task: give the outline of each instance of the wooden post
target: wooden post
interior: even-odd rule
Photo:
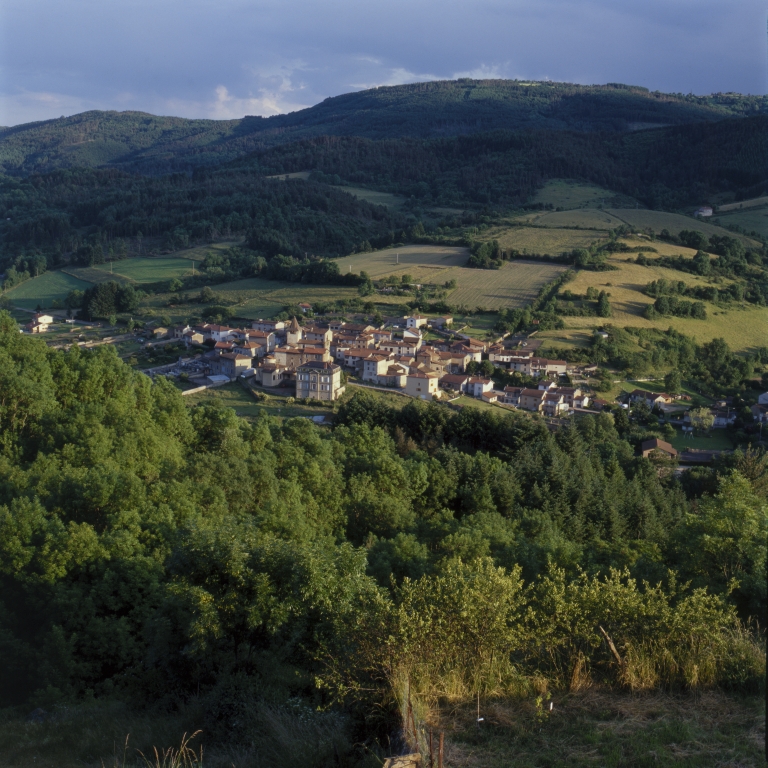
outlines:
[[[431,728],[429,730],[429,768],[434,768],[433,749],[433,732]]]
[[[443,768],[444,739],[444,733],[442,730],[439,735],[438,756],[438,768]]]

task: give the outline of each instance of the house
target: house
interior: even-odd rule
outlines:
[[[432,318],[429,322],[430,325],[435,328],[444,329],[449,328],[453,323],[454,318],[449,315]]]
[[[519,406],[521,394],[524,388],[518,387],[508,386],[504,388],[500,401],[505,404]]]
[[[294,346],[303,339],[303,331],[295,316],[294,316],[286,332],[286,342],[288,346]]]
[[[757,423],[768,423],[768,404],[758,404],[752,405],[750,410]]]
[[[419,328],[427,325],[429,319],[425,316],[419,315],[414,315],[406,318],[406,328],[410,329]]]
[[[202,345],[205,340],[203,334],[198,331],[191,329],[189,329],[183,333],[183,339],[186,345]]]
[[[330,348],[333,337],[333,333],[329,328],[325,328],[318,326],[308,326],[304,328],[304,339],[312,342],[319,343],[323,346]]]
[[[466,392],[470,377],[465,374],[445,374],[439,379],[439,383],[442,389],[447,390],[452,390],[458,392]]]
[[[541,409],[545,416],[556,417],[568,411],[568,406],[563,395],[555,391],[545,391],[545,395],[541,404]]]
[[[645,441],[641,444],[641,455],[646,458],[657,452],[669,458],[677,458],[678,454],[677,450],[672,445],[665,441],[656,438]]]
[[[544,358],[532,357],[530,360],[530,371],[529,375],[533,376],[537,376],[554,374],[561,375],[567,373],[567,362],[562,360],[552,360]]]
[[[277,364],[295,372],[302,363],[302,351],[295,347],[277,347],[274,351],[274,357]]]
[[[227,326],[212,324],[204,324],[202,328],[205,339],[210,339],[215,342],[220,341],[229,341],[234,331],[235,330]]]
[[[172,338],[177,339],[184,339],[185,333],[191,330],[190,325],[179,325],[171,327],[170,331]]]
[[[542,411],[542,406],[544,399],[547,395],[547,390],[542,390],[525,388],[521,390],[519,397],[519,407],[529,411],[538,412]]]
[[[308,303],[304,302],[298,304],[298,306],[302,312],[302,313],[306,314],[308,312],[312,311],[312,305]]]
[[[277,336],[284,336],[287,325],[286,321],[268,320],[260,319],[252,322],[252,329],[261,331],[267,333],[273,333]]]
[[[412,329],[404,329],[402,334],[402,338],[408,340],[422,340],[422,332],[417,328]]]
[[[47,331],[49,327],[49,324],[40,322],[33,320],[25,325],[25,329],[30,333],[43,333]]]
[[[441,395],[438,387],[440,375],[434,373],[412,372],[407,375],[405,389],[406,393],[416,398],[426,400],[438,399]]]
[[[54,320],[53,316],[43,313],[35,313],[32,318],[32,322],[44,325],[48,325],[53,324]]]
[[[713,207],[704,205],[700,207],[692,214],[696,217],[700,217],[702,218],[707,217],[711,217],[713,214]]]
[[[481,398],[484,402],[491,403],[496,403],[498,400],[501,393],[494,390],[490,390],[481,394]]]
[[[341,367],[331,362],[310,361],[300,366],[297,371],[296,380],[296,397],[328,401],[337,400],[343,393],[345,389],[341,382]]]
[[[493,388],[493,380],[480,377],[471,377],[468,382],[466,390],[468,394],[474,397],[481,397],[483,393],[491,391]]]
[[[372,353],[369,357],[363,359],[362,379],[366,381],[378,382],[379,377],[385,373],[391,364],[391,355]]]
[[[247,356],[229,352],[225,352],[217,357],[212,358],[210,363],[213,374],[228,376],[233,379],[246,370],[251,367],[251,358]]]
[[[265,387],[273,387],[280,386],[288,376],[288,371],[284,366],[278,365],[273,361],[262,364],[256,369],[261,385]]]
[[[405,388],[409,369],[405,366],[395,363],[390,363],[385,372],[377,377],[377,383],[379,386],[390,387],[401,389]]]
[[[768,405],[768,392],[767,392],[760,394],[758,397],[758,404],[763,405]]]
[[[665,393],[654,393],[639,389],[634,389],[629,396],[630,401],[635,403],[644,402],[652,409],[653,407],[673,402],[674,398],[670,395]]]
[[[163,339],[169,336],[169,329],[164,327],[157,327],[152,330],[152,335],[154,339]]]

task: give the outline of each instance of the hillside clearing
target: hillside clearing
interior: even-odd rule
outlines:
[[[714,220],[721,226],[726,228],[730,225],[734,225],[748,232],[755,231],[764,237],[768,237],[768,204],[763,206],[755,207],[742,210],[735,210],[731,212],[723,214],[718,214]]]
[[[160,257],[154,258],[141,257],[122,260],[111,265],[100,265],[92,268],[107,273],[109,277],[113,275],[124,278],[137,283],[149,283],[187,276],[192,274],[192,268],[191,264],[182,259],[171,257]]]
[[[576,210],[543,213],[528,220],[537,225],[552,228],[573,228],[592,229],[601,232],[606,231],[620,227],[623,223],[620,219],[607,211],[594,209]]]
[[[443,282],[442,270],[464,265],[469,257],[469,249],[461,247],[430,245],[410,245],[365,253],[354,254],[337,260],[341,273],[366,271],[374,280],[395,274],[409,274],[415,282]]]
[[[567,210],[582,208],[596,208],[602,205],[609,204],[618,207],[622,205],[634,206],[637,201],[629,197],[598,186],[568,179],[553,179],[546,182],[531,200],[533,204],[537,203]]]
[[[588,247],[594,242],[607,239],[607,232],[566,228],[555,228],[514,226],[490,228],[481,234],[477,239],[488,240],[498,240],[502,249],[507,250],[516,250],[524,254],[544,254],[555,255],[578,248]]]
[[[49,271],[40,276],[26,281],[5,294],[13,304],[29,309],[33,309],[39,305],[45,309],[50,309],[54,300],[63,301],[71,290],[77,289],[83,291],[91,287],[91,283],[61,271]]]
[[[191,261],[203,261],[209,252],[225,251],[230,248],[238,246],[242,244],[242,239],[231,239],[205,245],[197,246],[177,251],[166,255],[171,258],[184,259]]]

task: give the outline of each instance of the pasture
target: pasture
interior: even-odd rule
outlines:
[[[605,210],[593,209],[578,210],[551,212],[538,215],[529,220],[537,225],[555,228],[576,228],[596,230],[602,232],[620,227],[623,223],[620,219]]]
[[[127,259],[112,263],[93,267],[93,269],[106,273],[109,279],[116,279],[121,277],[139,284],[144,283],[151,283],[183,277],[192,274],[192,266],[188,261],[175,257],[162,257],[152,258],[141,257]]]
[[[757,308],[750,305],[734,305],[733,309],[724,310],[706,301],[707,317],[704,321],[690,318],[666,317],[650,320],[641,316],[646,305],[653,303],[653,299],[642,292],[648,282],[662,278],[670,280],[682,280],[688,285],[714,285],[721,288],[730,284],[730,280],[706,278],[652,265],[643,266],[627,261],[624,255],[609,259],[610,263],[619,268],[615,271],[601,272],[581,271],[564,287],[576,294],[584,294],[589,286],[609,293],[612,310],[612,318],[586,317],[564,317],[568,332],[582,331],[589,335],[592,328],[609,323],[618,326],[656,327],[662,329],[673,328],[696,339],[700,343],[722,336],[734,350],[749,350],[765,345],[768,326],[768,308]],[[553,341],[563,331],[553,334]]]
[[[662,229],[666,229],[671,233],[676,235],[682,230],[692,230],[701,232],[707,236],[716,235],[730,235],[741,240],[747,245],[756,245],[756,241],[712,224],[702,219],[667,212],[638,209],[611,209],[607,211],[628,225],[642,229],[649,229],[658,234]]]
[[[377,191],[363,188],[347,186],[338,187],[338,189],[373,204],[397,209],[401,208],[405,201],[404,197],[390,193]]]
[[[444,282],[442,271],[465,264],[469,256],[469,249],[461,247],[428,245],[411,245],[365,253],[354,254],[337,260],[341,273],[366,271],[373,279],[380,279],[393,274],[410,274],[416,282]]]
[[[225,251],[231,247],[235,247],[242,244],[242,239],[232,239],[185,249],[168,254],[169,258],[184,259],[188,261],[202,262],[209,252]]]
[[[524,254],[544,254],[555,255],[578,248],[587,247],[597,241],[607,239],[607,232],[601,232],[587,229],[555,228],[517,226],[509,227],[502,226],[490,228],[477,237],[485,241],[494,239],[498,240],[503,250],[516,250]]]
[[[728,225],[735,225],[748,232],[755,231],[764,237],[768,237],[768,205],[756,206],[743,209],[735,209],[729,212],[722,214],[718,213],[716,220],[718,224],[724,227],[728,227]]]
[[[497,310],[505,308],[519,308],[531,302],[536,296],[541,287],[557,278],[567,268],[562,265],[545,262],[529,262],[514,261],[505,263],[499,270],[488,270],[464,268],[454,268],[444,273],[444,280],[456,279],[457,288],[449,293],[447,300],[452,305],[469,307],[473,309],[480,307],[491,310]]]
[[[58,271],[49,271],[38,277],[31,279],[8,291],[6,295],[13,304],[28,309],[33,309],[39,305],[45,309],[50,309],[54,300],[63,301],[71,290],[75,289],[83,291],[91,287],[91,283],[66,273]]]
[[[634,199],[598,186],[568,179],[552,179],[547,181],[531,200],[531,203],[550,204],[554,207],[569,210],[583,208],[597,208],[601,205],[609,204],[617,207],[625,205],[634,207],[636,203]]]
[[[280,174],[268,176],[264,177],[269,179],[288,180],[293,179],[306,180],[309,178],[311,171],[303,171],[299,172],[295,172],[284,174]]]
[[[93,267],[68,267],[62,270],[62,272],[84,281],[94,284],[113,281],[123,284],[134,282],[128,278],[121,275],[112,273],[106,270]]]

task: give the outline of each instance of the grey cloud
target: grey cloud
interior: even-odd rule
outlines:
[[[7,125],[90,109],[139,109],[156,113],[203,117],[230,117],[296,109],[359,87],[459,76],[542,78],[586,83],[627,82],[661,90],[702,93],[730,90],[757,93],[766,92],[766,8],[755,0],[725,4],[711,0],[646,0],[643,4],[626,0],[477,0],[473,3],[432,0],[340,0],[291,2],[226,0],[69,0],[5,0],[0,11],[0,124]]]

